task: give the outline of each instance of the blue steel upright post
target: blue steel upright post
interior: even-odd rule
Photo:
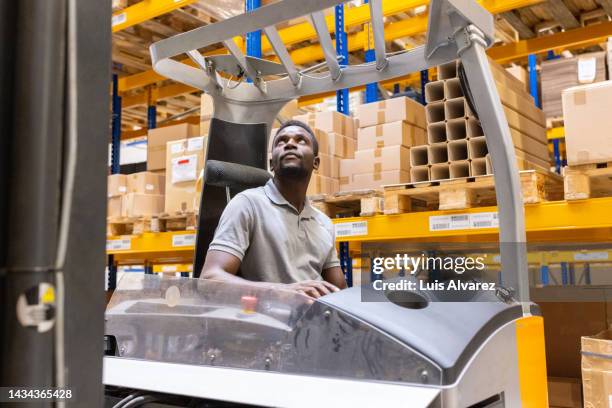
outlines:
[[[113,74],[112,79],[112,108],[111,139],[111,174],[120,174],[120,154],[121,132],[121,98],[118,92],[118,78],[117,74]],[[109,272],[108,277],[108,289],[113,291],[116,287],[117,275],[117,267],[114,261],[114,255],[108,255],[108,268]]]
[[[261,29],[256,31],[247,33],[246,38],[246,55],[251,57],[260,58],[262,57],[261,42]],[[245,4],[245,8],[247,13],[256,9],[261,6],[261,0],[246,0]],[[251,82],[250,78],[246,81]]]
[[[373,48],[373,36],[371,24],[367,22],[366,26],[367,38],[366,37],[365,62],[367,63],[376,61],[375,51]],[[378,100],[378,83],[370,83],[366,85],[365,98],[365,103],[374,102]],[[368,4],[368,0],[365,0],[364,4]]]
[[[345,30],[344,19],[344,4],[335,5],[335,27],[336,49],[337,55],[341,57],[339,63],[342,67],[348,65],[348,57],[347,34]],[[349,242],[340,242],[339,247],[341,267],[344,273],[348,287],[352,286],[352,261],[349,252]],[[337,111],[349,116],[349,94],[348,89],[342,89],[337,91]]]
[[[420,72],[421,88],[421,104],[424,105],[426,104],[425,95],[425,87],[426,85],[429,81],[429,74],[428,70],[423,70]]]

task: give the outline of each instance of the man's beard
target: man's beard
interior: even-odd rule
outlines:
[[[302,166],[297,167],[291,166],[284,166],[280,165],[278,169],[275,170],[275,173],[278,177],[283,178],[297,180],[302,180],[306,179],[310,176],[310,172]]]

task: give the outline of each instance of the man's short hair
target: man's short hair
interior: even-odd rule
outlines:
[[[290,120],[283,123],[274,136],[274,140],[282,130],[287,127],[293,126],[297,126],[302,128],[308,133],[312,140],[314,156],[318,156],[319,147],[318,142],[312,129],[305,123],[301,121],[295,120]]]

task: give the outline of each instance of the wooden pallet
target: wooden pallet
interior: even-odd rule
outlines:
[[[427,210],[450,210],[492,205],[496,205],[495,185],[493,175],[488,175],[433,182],[411,183],[384,187],[384,214],[395,214]],[[523,193],[523,203],[529,204],[562,199],[563,180],[560,176],[550,172],[538,170],[520,171],[521,188]]]
[[[565,198],[567,200],[575,200],[600,197],[612,196],[612,161],[607,163],[591,164],[565,167],[563,171]]]
[[[107,235],[111,236],[126,235],[136,235],[149,232],[158,232],[175,231],[192,230],[196,229],[197,217],[195,213],[191,212],[189,213],[162,214],[155,216],[129,217],[112,217],[107,219]]]
[[[336,193],[332,195],[323,195],[311,196],[310,199],[314,207],[319,209],[331,218],[358,216],[370,216],[383,213],[383,208],[384,200],[382,191],[378,190],[366,189],[368,190],[359,190]]]
[[[177,212],[172,214],[164,213],[159,215],[160,227],[162,231],[174,231],[195,230],[197,226],[197,215],[193,212]]]

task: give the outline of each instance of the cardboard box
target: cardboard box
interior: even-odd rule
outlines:
[[[333,194],[339,192],[339,183],[338,179],[334,178],[327,177],[316,174],[312,174],[310,182],[306,194],[309,196],[321,194]]]
[[[213,98],[207,93],[203,92],[201,95],[200,118],[200,122],[209,121],[212,117],[214,108],[213,103]]]
[[[338,133],[319,131],[321,130],[315,130],[315,135],[319,144],[319,153],[337,157],[340,158],[353,158],[356,148],[356,144],[355,139],[348,137]]]
[[[116,195],[118,196],[113,196],[108,198],[107,203],[107,217],[111,218],[112,217],[121,217],[122,215],[122,196],[120,195]]]
[[[594,336],[585,336],[581,338],[582,370],[582,381],[584,397],[584,406],[591,408],[608,408],[612,407],[612,331],[606,330]]]
[[[185,123],[176,125],[157,128],[149,131],[147,137],[147,171],[164,169],[166,162],[166,148],[167,142],[199,136],[199,126],[190,124]]]
[[[397,121],[358,129],[357,146],[359,150],[379,148],[391,146],[402,145],[408,147],[425,144],[427,143],[427,135],[425,130],[410,124],[404,121]]]
[[[164,210],[166,213],[173,214],[179,212],[196,212],[199,210],[197,193],[197,188],[198,180],[202,179],[207,136],[200,137],[168,142],[167,146],[165,199]]]
[[[582,405],[582,396],[580,380],[575,378],[549,377],[548,380],[548,394],[549,406],[553,407],[557,407],[580,408]]]
[[[157,215],[163,212],[164,208],[164,196],[159,194],[150,194],[128,193],[122,197],[122,216],[127,217],[133,217]]]
[[[152,172],[141,172],[127,175],[127,190],[129,193],[150,194],[163,195],[165,192],[165,177],[164,175]]]
[[[612,117],[609,105],[612,98],[612,81],[598,83],[574,87],[564,90],[562,94],[567,159],[568,165],[574,165],[612,161]]]
[[[506,68],[506,71],[517,79],[523,84],[523,88],[525,91],[529,92],[529,75],[526,69],[519,65],[513,65],[510,67]]]
[[[385,123],[400,121],[406,121],[418,127],[425,128],[427,125],[425,115],[425,109],[423,105],[407,97],[399,97],[357,106],[357,112],[356,116],[359,121],[359,126],[363,128]]]
[[[313,112],[302,115],[298,115],[293,117],[294,120],[298,120],[308,124],[311,128],[315,128],[327,132],[332,132],[345,135],[347,131],[351,131],[351,118],[341,113],[334,111],[328,111],[324,112]]]
[[[314,173],[327,177],[334,178],[338,178],[339,176],[340,159],[337,157],[324,154],[320,153],[319,155],[320,163],[319,168]]]
[[[354,174],[348,181],[347,178],[340,178],[340,191],[345,191],[365,189],[380,189],[383,185],[403,183],[407,183],[410,182],[410,175],[409,171],[399,170],[394,170],[390,171],[385,171],[373,173]]]
[[[128,189],[127,188],[127,179],[126,175],[120,174],[115,174],[113,175],[109,175],[107,180],[108,186],[107,188],[108,192],[108,198],[113,197],[120,196],[127,193]]]
[[[199,131],[198,135],[208,135],[208,134],[210,130],[211,121],[209,120],[204,120],[206,121],[201,121],[199,127]]]
[[[375,149],[359,150],[355,152],[355,160],[352,166],[352,174],[373,173],[394,170],[402,170],[409,171],[410,167],[410,159],[409,148],[399,145]],[[346,168],[344,175],[347,175]],[[343,176],[341,171],[341,176]]]

